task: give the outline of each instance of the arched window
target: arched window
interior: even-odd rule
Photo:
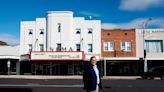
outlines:
[[[92,28],[88,28],[88,34],[92,34],[93,29]]]
[[[34,30],[30,29],[29,30],[29,35],[30,35],[34,34],[31,32]]]
[[[40,34],[43,35],[44,33],[44,29],[40,29]]]

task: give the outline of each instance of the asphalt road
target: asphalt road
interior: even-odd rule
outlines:
[[[35,80],[27,79],[29,80],[17,79],[0,79],[0,92],[84,92],[82,82],[82,80],[46,80]],[[164,81],[158,80],[103,80],[103,90],[100,92],[164,92]]]

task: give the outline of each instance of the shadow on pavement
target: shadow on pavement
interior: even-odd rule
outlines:
[[[112,87],[108,86],[104,86],[105,89],[110,89]]]
[[[33,92],[32,89],[28,88],[0,88],[0,92]]]

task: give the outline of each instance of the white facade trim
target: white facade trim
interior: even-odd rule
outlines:
[[[104,57],[103,60],[139,60],[139,58],[137,57]]]

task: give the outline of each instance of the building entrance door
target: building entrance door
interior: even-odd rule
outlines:
[[[60,73],[60,64],[52,64],[52,74],[55,75],[59,75]]]
[[[50,75],[50,71],[51,73],[50,68],[50,63],[46,64],[43,64],[43,75]]]
[[[68,74],[73,75],[74,73],[74,66],[75,65],[71,64],[69,65],[68,66]]]

